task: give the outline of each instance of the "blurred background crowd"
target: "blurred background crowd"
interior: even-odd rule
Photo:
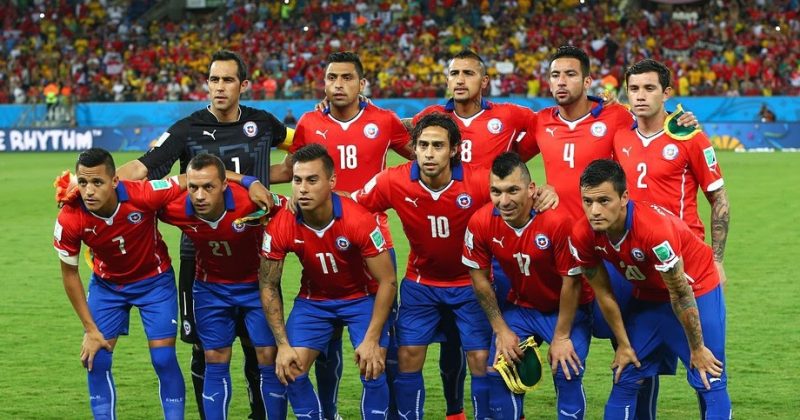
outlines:
[[[626,65],[647,57],[665,62],[673,69],[677,96],[800,95],[800,25],[798,0],[698,1],[481,0],[424,0],[403,2],[350,0],[267,1],[263,0],[189,0],[182,5],[200,4],[198,8],[180,7],[178,11],[156,0],[0,0],[2,15],[0,34],[0,103],[47,103],[61,101],[173,101],[206,99],[205,80],[210,54],[222,47],[239,51],[248,59],[251,88],[244,99],[308,99],[322,97],[324,58],[331,51],[352,50],[360,53],[369,83],[365,93],[372,97],[437,97],[445,95],[444,70],[448,56],[465,48],[476,50],[487,62],[490,79],[487,97],[548,96],[547,56],[560,45],[570,43],[584,48],[591,56],[595,89],[619,90]]]

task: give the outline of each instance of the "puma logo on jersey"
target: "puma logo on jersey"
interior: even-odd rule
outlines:
[[[299,244],[303,244],[304,242],[303,240],[295,239],[294,238],[294,243]]]
[[[189,225],[186,227],[190,229],[197,234],[199,226],[195,225]]]
[[[414,207],[418,207],[417,202],[419,198],[413,199],[412,199],[409,197],[405,197],[405,201],[406,201],[414,205]]]
[[[217,130],[215,129],[214,131],[210,132],[204,130],[203,133],[204,136],[208,136],[212,138],[212,140],[216,141],[215,137],[215,133]]]
[[[327,131],[329,130],[322,131],[320,130],[316,130],[315,134],[319,135],[323,137],[323,139],[327,140]]]
[[[566,417],[570,417],[573,418],[578,419],[578,413],[580,413],[581,409],[579,409],[575,412],[573,413],[569,413],[562,409],[561,411],[560,409],[560,414]]]
[[[630,155],[630,153],[631,147],[626,147],[622,148],[622,151],[625,155],[629,157]]]
[[[492,240],[493,243],[497,243],[502,248],[504,247],[503,244],[504,237],[502,237],[498,240],[497,238],[493,237]]]
[[[96,227],[96,226],[91,227],[93,228],[84,228],[84,232],[90,232],[97,236]]]
[[[210,401],[215,402],[214,397],[220,393],[218,392],[216,393],[215,393],[210,396],[206,395],[207,394],[202,393],[202,398]]]
[[[554,134],[558,127],[547,127],[549,128],[545,128],[545,131],[549,133],[550,135],[554,137],[556,135]]]
[[[608,253],[604,245],[603,247],[598,246],[594,246],[594,250],[598,250],[601,251],[606,254]]]

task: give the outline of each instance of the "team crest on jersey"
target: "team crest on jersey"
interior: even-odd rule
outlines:
[[[631,252],[633,259],[640,262],[645,260],[645,255],[642,250],[638,248],[634,248]]]
[[[234,231],[238,233],[239,233],[243,232],[246,228],[246,225],[243,223],[239,223],[233,222],[232,225]]]
[[[184,320],[183,323],[183,328],[185,335],[190,335],[192,331],[191,325],[189,321],[188,320]]]
[[[607,127],[605,123],[601,121],[596,121],[598,122],[593,123],[590,128],[591,134],[596,137],[603,137],[607,132]]]
[[[496,118],[491,118],[487,124],[487,128],[489,132],[493,134],[497,134],[501,132],[503,127],[503,125],[500,119]]]
[[[379,130],[378,126],[374,123],[367,123],[363,129],[363,133],[367,138],[372,139],[376,139],[379,134]]]
[[[350,248],[350,243],[348,239],[344,236],[340,236],[336,238],[336,246],[339,250],[344,251],[345,251]]]
[[[135,224],[136,224],[140,223],[143,219],[142,213],[137,211],[135,211],[128,214],[127,219],[130,223]]]
[[[456,199],[456,202],[459,207],[463,209],[467,209],[467,208],[471,207],[472,201],[472,200],[471,196],[467,193],[461,193],[463,194],[458,195]]]
[[[249,121],[243,125],[243,131],[246,136],[251,137],[255,137],[258,133],[258,128],[255,122]]]
[[[679,153],[679,151],[678,147],[674,144],[670,143],[663,148],[662,153],[663,158],[667,160],[672,160],[676,159]]]
[[[535,243],[537,247],[541,250],[546,250],[550,245],[550,239],[545,235],[540,233],[535,236]]]

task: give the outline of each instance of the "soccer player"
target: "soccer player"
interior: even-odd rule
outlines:
[[[292,154],[309,143],[317,143],[324,146],[334,161],[334,172],[337,178],[337,190],[352,193],[363,187],[370,179],[386,167],[386,156],[389,148],[407,159],[413,158],[407,130],[394,113],[369,103],[360,101],[359,96],[366,83],[362,63],[354,52],[336,52],[328,55],[325,76],[326,107],[323,112],[311,111],[303,114],[297,126],[289,151],[282,164],[277,164],[271,172],[271,179],[273,183],[290,181],[292,176]],[[320,400],[326,419],[337,418],[337,390],[342,371],[342,357],[341,328],[337,328],[328,351],[320,354],[315,363],[315,370]],[[377,216],[391,257],[395,260],[393,245],[386,214],[381,212]],[[387,371],[389,381],[393,380],[397,368],[396,345],[389,348]],[[396,411],[391,409],[390,416]]]
[[[557,392],[557,415],[559,419],[584,418],[586,405],[582,383],[583,369],[591,338],[591,289],[577,277],[568,275],[575,265],[568,247],[568,239],[572,223],[563,213],[554,211],[536,213],[533,207],[535,187],[527,167],[516,153],[508,152],[494,160],[490,177],[490,194],[492,203],[485,205],[471,217],[465,236],[462,262],[469,267],[475,293],[495,332],[489,360],[494,361],[502,354],[507,361],[518,360],[521,355],[519,341],[536,334],[550,344],[549,354]],[[498,373],[490,369],[491,387],[490,408],[493,419],[520,419],[523,395],[512,393]],[[505,308],[501,311],[491,282],[490,271],[494,257],[510,279],[511,287]]]
[[[698,129],[688,138],[683,137],[677,138],[663,128],[669,115],[665,109],[665,104],[672,94],[670,70],[662,63],[649,59],[645,59],[629,67],[626,73],[627,92],[636,121],[629,130],[619,130],[614,137],[614,153],[627,175],[630,198],[637,201],[649,201],[660,205],[685,221],[701,240],[705,237],[705,229],[698,213],[697,196],[698,188],[702,190],[711,207],[711,243],[723,287],[726,281],[722,264],[728,231],[730,206],[722,176],[722,171],[708,137]]]
[[[381,172],[354,197],[370,211],[385,211],[392,207],[397,213],[410,244],[408,264],[400,293],[401,301],[396,326],[399,348],[399,372],[394,383],[399,416],[406,419],[423,417],[425,394],[422,370],[428,345],[432,342],[443,313],[449,313],[455,320],[472,376],[472,396],[476,418],[488,418],[489,383],[486,374],[486,362],[491,334],[491,328],[473,293],[468,270],[460,262],[464,234],[469,217],[483,204],[489,202],[487,186],[488,170],[461,166],[458,151],[460,136],[458,128],[451,118],[445,114],[434,113],[421,118],[412,131],[412,141],[417,160]]]
[[[112,354],[119,335],[128,335],[130,306],[139,307],[150,350],[151,360],[159,380],[159,392],[165,419],[184,419],[185,385],[175,352],[177,301],[174,275],[167,249],[157,229],[156,211],[178,196],[181,191],[180,186],[168,180],[141,182],[119,181],[112,156],[103,149],[93,148],[80,153],[76,165],[77,182],[80,198],[64,205],[59,213],[54,232],[54,245],[61,260],[61,272],[66,293],[85,330],[80,356],[88,372],[90,403],[94,417],[98,419],[116,419],[116,390],[112,373]],[[93,272],[90,278],[88,296],[84,292],[78,269],[81,241],[93,250]]]
[[[178,227],[192,240],[196,254],[196,279],[192,290],[197,332],[204,347],[206,370],[203,393],[203,411],[207,419],[227,419],[227,411],[232,391],[230,373],[231,346],[236,336],[237,319],[243,319],[257,355],[260,372],[260,392],[269,419],[286,419],[286,390],[275,374],[274,361],[276,347],[262,310],[257,282],[259,263],[258,251],[264,230],[260,224],[253,226],[235,221],[259,209],[257,205],[250,201],[246,186],[255,182],[256,177],[243,177],[243,186],[227,182],[224,164],[218,157],[201,152],[189,161],[186,174],[188,192],[172,202],[158,214],[161,220]]]
[[[270,148],[282,143],[293,133],[271,114],[265,111],[240,105],[239,100],[241,93],[249,88],[246,65],[239,55],[231,51],[223,50],[212,54],[207,83],[209,89],[210,105],[177,122],[161,135],[155,147],[139,158],[127,163],[120,168],[119,175],[122,179],[158,179],[167,175],[176,161],[180,159],[180,172],[184,173],[190,159],[200,153],[214,154],[222,159],[228,170],[256,177],[265,187],[269,186]],[[192,376],[196,400],[202,416],[202,395],[205,366],[203,348],[197,336],[193,313],[192,287],[195,277],[195,251],[190,240],[184,234],[181,240],[179,284],[182,325],[181,339],[193,345],[191,364]],[[255,351],[247,339],[247,332],[241,321],[237,324],[245,359],[245,373],[248,383],[252,419],[266,418],[258,391],[260,373]],[[253,186],[250,190],[252,194],[258,187]]]
[[[657,373],[662,359],[677,354],[686,367],[688,383],[701,395],[704,406],[703,419],[731,419],[731,403],[727,390],[727,371],[725,367],[725,304],[711,249],[680,219],[659,206],[629,199],[624,172],[618,163],[610,160],[599,160],[590,164],[581,176],[580,185],[583,205],[588,222],[575,224],[570,239],[572,252],[592,286],[598,302],[616,337],[617,349],[613,363],[614,383],[605,411],[605,419],[624,419],[636,410],[637,393],[643,379]],[[633,297],[623,315],[612,293],[603,259],[609,260],[634,286]]]
[[[388,318],[396,293],[396,279],[392,262],[386,250],[386,243],[373,215],[351,200],[332,193],[336,180],[332,158],[321,145],[311,144],[296,151],[292,158],[294,162],[292,188],[294,200],[297,204],[297,215],[283,209],[268,223],[261,248],[263,256],[259,273],[262,305],[277,344],[276,373],[281,382],[288,383],[288,394],[295,416],[322,419],[322,408],[308,376],[309,367],[319,353],[327,350],[335,325],[342,323],[348,327],[363,385],[362,402],[362,419],[386,419],[389,407],[389,392],[384,371],[388,339]],[[288,320],[285,324],[280,286],[284,258],[290,251],[297,255],[303,267],[300,290]]]

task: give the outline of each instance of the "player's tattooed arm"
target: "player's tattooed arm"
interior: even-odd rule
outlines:
[[[262,307],[274,337],[277,345],[289,344],[285,326],[284,311],[280,285],[284,261],[272,260],[261,257],[261,261],[259,271],[259,285]]]
[[[496,362],[498,357],[501,355],[507,360],[518,361],[523,354],[519,347],[519,337],[508,326],[503,318],[497,302],[496,296],[489,277],[489,269],[473,269],[470,270],[473,287],[478,300],[488,319],[495,333],[495,344],[496,350],[495,359],[492,364]]]
[[[402,118],[401,121],[404,126],[409,133],[411,133],[412,132],[414,127],[413,120],[412,118]]]
[[[692,289],[686,279],[683,267],[683,261],[679,260],[671,269],[666,272],[661,274],[664,282],[668,289],[673,310],[683,327],[687,337],[690,349],[696,350],[704,346],[703,337],[698,308]]]
[[[712,248],[714,252],[714,260],[719,263],[722,263],[724,259],[724,254],[729,227],[730,215],[730,205],[727,193],[724,186],[714,191],[705,193],[711,207],[711,238]]]

